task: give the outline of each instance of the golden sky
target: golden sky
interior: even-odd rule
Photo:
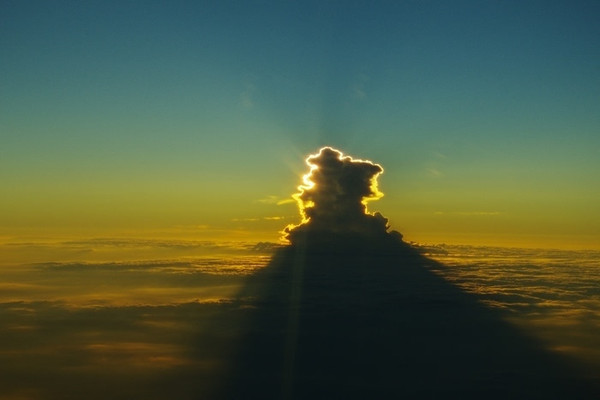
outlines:
[[[0,27],[1,53],[0,147],[0,235],[7,238],[150,236],[277,241],[281,228],[300,219],[294,203],[287,203],[306,172],[305,157],[328,144],[354,157],[372,160],[384,167],[379,186],[385,197],[370,204],[371,211],[380,211],[406,239],[421,242],[479,243],[518,246],[599,248],[600,244],[600,131],[597,4],[589,3],[542,5],[458,5],[451,13],[443,7],[408,2],[377,7],[306,4],[300,19],[295,5],[265,8],[239,4],[233,10],[223,6],[163,5],[142,10],[109,2],[52,7],[42,2],[0,5],[6,23]]]

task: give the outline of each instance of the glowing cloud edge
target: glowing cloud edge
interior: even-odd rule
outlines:
[[[301,198],[305,191],[313,188],[315,184],[311,179],[313,172],[319,169],[318,165],[313,164],[311,160],[319,158],[325,150],[329,150],[338,154],[337,159],[342,162],[347,161],[351,163],[364,163],[377,167],[381,170],[374,174],[369,181],[369,187],[371,194],[362,198],[361,202],[365,207],[365,215],[374,215],[374,213],[370,213],[367,208],[367,202],[377,200],[383,197],[384,193],[379,190],[378,185],[378,177],[385,171],[381,165],[369,160],[365,159],[354,158],[331,146],[325,146],[320,148],[318,152],[313,154],[308,155],[305,159],[305,163],[309,168],[309,172],[302,176],[302,184],[297,186],[298,192],[290,196],[295,200],[298,205],[300,214],[303,220],[298,224],[289,224],[280,232],[282,235],[280,239],[281,243],[290,243],[288,236],[290,231],[302,225],[306,224],[310,221],[310,217],[307,217],[305,210],[314,206],[314,202],[310,201],[306,202]]]

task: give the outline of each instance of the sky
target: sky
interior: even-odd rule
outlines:
[[[453,243],[527,247],[600,248],[600,50],[599,3],[594,1],[397,1],[212,2],[156,1],[6,1],[0,4],[0,234],[3,241],[91,237],[136,237],[262,241],[277,241],[284,226],[301,221],[297,207],[291,199],[308,168],[304,158],[328,145],[356,158],[371,160],[385,168],[378,185],[385,197],[369,204],[369,211],[380,211],[406,240],[424,243]]]

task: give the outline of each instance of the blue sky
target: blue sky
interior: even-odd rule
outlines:
[[[4,233],[19,228],[104,225],[146,229],[150,218],[157,227],[206,224],[219,229],[233,229],[229,221],[280,216],[292,222],[298,215],[293,206],[268,208],[257,200],[291,195],[305,170],[303,158],[329,144],[351,155],[380,163],[386,169],[379,186],[386,195],[377,206],[407,236],[420,241],[470,241],[474,235],[504,242],[515,234],[531,237],[554,236],[553,243],[584,241],[591,245],[600,237],[600,152],[600,57],[598,49],[600,4],[596,2],[535,1],[269,2],[139,2],[5,1],[0,7],[0,136],[0,176],[8,188],[1,207],[9,212],[0,219]],[[259,229],[275,232],[279,228],[274,220]],[[247,225],[234,227],[251,232],[255,228]]]

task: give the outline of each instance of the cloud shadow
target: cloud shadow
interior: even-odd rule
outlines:
[[[544,350],[539,343],[503,321],[501,311],[484,307],[473,294],[467,294],[435,274],[434,269],[443,267],[399,241],[397,246],[373,249],[357,248],[355,242],[342,253],[340,245],[331,253],[318,246],[290,246],[279,251],[268,266],[250,279],[241,296],[254,298],[233,362],[234,367],[222,382],[217,397],[250,399],[361,398],[596,398],[598,390],[578,376],[573,366]]]

